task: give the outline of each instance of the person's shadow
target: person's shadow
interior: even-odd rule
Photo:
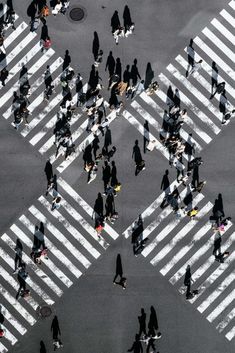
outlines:
[[[172,87],[170,84],[167,90],[166,97],[167,95],[166,99],[166,103],[169,107],[170,110],[171,106],[175,103],[173,103],[174,99],[174,93],[172,89]]]
[[[95,30],[94,35],[94,37],[92,47],[92,51],[94,58],[94,60],[96,60],[98,55],[99,49],[99,39],[98,34]]]
[[[46,351],[47,353],[46,348],[44,343],[41,339],[40,344],[40,353],[46,353]]]
[[[116,30],[117,29],[120,27],[120,22],[118,12],[116,9],[111,19],[111,23],[112,31],[113,34]]]
[[[112,136],[110,128],[107,125],[105,134],[104,139],[104,144],[103,148],[105,149],[106,153],[108,153],[108,148],[112,143]]]
[[[143,145],[143,152],[146,153],[147,145],[150,139],[149,134],[149,125],[147,120],[145,120],[144,127]]]
[[[103,213],[104,209],[103,200],[101,193],[99,192],[97,196],[97,200],[96,198],[95,203],[93,209],[93,215],[95,216],[95,220],[98,216],[98,218],[103,217]]]
[[[147,89],[152,82],[152,81],[154,77],[154,71],[152,69],[151,64],[149,61],[146,68],[145,79],[144,88]]]
[[[132,158],[133,158],[136,164],[135,175],[137,176],[141,169],[140,170],[140,166],[143,161],[140,149],[138,144],[138,140],[135,140],[135,144],[133,148]]]
[[[173,100],[174,102],[174,104],[175,106],[180,108],[181,102],[180,94],[178,89],[176,87]]]
[[[128,28],[132,25],[132,21],[129,7],[126,5],[124,9],[123,16],[124,25],[125,31],[126,32]]]

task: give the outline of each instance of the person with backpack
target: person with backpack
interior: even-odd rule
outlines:
[[[48,6],[46,5],[45,4],[42,8],[40,14],[39,12],[39,17],[42,18],[48,17],[50,15],[50,11]]]

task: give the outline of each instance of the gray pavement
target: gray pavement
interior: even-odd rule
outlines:
[[[231,53],[218,45],[218,38],[233,51],[230,35],[225,36],[208,23],[216,16],[231,33],[235,33],[233,26],[217,14],[224,8],[234,16],[233,10],[226,1],[170,2],[128,2],[136,28],[133,35],[123,40],[116,47],[110,32],[110,18],[117,8],[121,18],[125,1],[113,2],[80,2],[87,10],[87,18],[80,24],[71,23],[66,16],[49,17],[48,24],[55,54],[47,61],[51,65],[69,49],[75,71],[81,72],[85,84],[93,61],[91,50],[94,30],[98,32],[101,47],[104,51],[104,60],[99,69],[105,88],[108,81],[108,75],[103,71],[108,51],[112,50],[115,58],[120,56],[123,68],[137,58],[141,78],[145,76],[146,64],[150,62],[156,78],[161,72],[180,90],[182,107],[187,106],[192,122],[185,127],[186,133],[193,132],[193,136],[202,149],[200,154],[205,162],[200,168],[200,174],[207,182],[202,194],[197,196],[199,208],[204,210],[198,221],[190,225],[186,217],[176,221],[175,215],[162,212],[159,208],[160,182],[165,169],[170,169],[170,182],[175,181],[176,168],[170,168],[167,160],[158,149],[143,155],[146,162],[146,170],[134,177],[134,162],[131,157],[134,140],[138,139],[142,150],[145,118],[150,121],[150,133],[157,137],[159,132],[151,119],[155,119],[160,125],[162,109],[166,109],[165,96],[160,93],[149,100],[144,96],[136,97],[134,105],[127,101],[124,105],[124,114],[111,123],[112,139],[117,151],[114,157],[117,166],[118,178],[123,183],[122,192],[114,199],[120,218],[104,232],[104,242],[97,242],[90,213],[98,192],[103,190],[100,161],[96,181],[86,185],[87,174],[83,170],[82,153],[67,166],[61,156],[53,164],[58,176],[62,166],[64,171],[59,184],[59,190],[65,202],[58,212],[51,213],[44,197],[37,198],[45,192],[46,181],[43,172],[46,158],[55,155],[53,143],[42,154],[42,149],[52,136],[53,126],[50,121],[58,109],[59,100],[46,112],[43,103],[36,107],[32,117],[32,124],[42,111],[45,117],[28,132],[24,126],[16,133],[9,121],[1,120],[1,145],[4,152],[1,159],[2,205],[1,233],[5,233],[15,242],[16,236],[23,237],[25,252],[29,255],[33,229],[36,222],[44,220],[48,242],[50,262],[43,264],[40,273],[28,262],[29,276],[54,301],[53,312],[57,313],[60,321],[65,352],[74,352],[80,349],[114,350],[120,352],[131,347],[138,325],[137,317],[142,306],[147,312],[152,304],[156,307],[163,338],[156,343],[159,351],[187,353],[190,349],[194,352],[234,352],[234,338],[230,341],[224,336],[234,327],[233,312],[233,298],[232,265],[233,258],[222,266],[211,260],[212,248],[206,246],[213,234],[209,231],[203,235],[212,205],[219,192],[223,195],[225,214],[234,216],[232,179],[233,163],[233,121],[227,126],[221,126],[221,116],[217,114],[218,102],[215,98],[208,107],[208,86],[210,82],[208,67],[204,67],[198,78],[190,78],[190,87],[184,80],[185,71],[181,62],[173,60],[179,53],[187,60],[184,50],[190,38],[199,35],[226,65],[219,63],[219,72],[226,80],[228,87],[228,99],[233,104],[234,75],[225,65],[233,66]],[[32,304],[20,300],[21,307],[9,304],[10,296],[14,296],[16,283],[2,272],[2,305],[12,313],[12,319],[8,318],[5,326],[18,340],[13,349],[5,338],[0,342],[13,352],[30,352],[39,350],[39,342],[42,338],[51,351],[50,319],[36,323],[32,329],[22,313],[23,307],[36,319]],[[126,230],[139,214],[144,212],[144,233],[149,239],[144,253],[137,258],[133,256],[131,240],[125,238]],[[180,292],[183,283],[182,270],[194,258],[193,276],[196,280],[195,287],[199,289],[200,299],[191,305]],[[128,282],[126,291],[112,284],[116,253],[121,253]],[[10,240],[2,236],[1,245],[1,265],[8,272],[12,272],[14,254]],[[86,116],[78,109],[80,116],[74,123],[72,130],[77,137],[76,146],[83,146],[85,137]],[[36,81],[44,71],[43,64],[29,81],[35,89],[30,100],[33,104],[43,89],[43,84]],[[222,280],[225,286],[218,299],[210,303],[210,309],[201,314],[196,307],[214,292],[219,293]],[[23,20],[29,22],[26,12],[28,1],[21,1],[14,4],[18,16],[17,25]],[[31,40],[28,47],[24,46],[8,67],[12,68],[37,43],[38,36]],[[196,42],[195,49],[209,67],[214,54],[205,52],[203,46]],[[224,232],[223,243],[233,252],[233,226]],[[45,298],[32,286],[34,304],[45,305]],[[29,330],[22,338],[17,328],[11,329],[15,319]],[[217,37],[213,42],[200,32],[207,25]],[[27,28],[9,47],[9,52],[29,33]],[[176,272],[176,258],[178,272],[182,274],[174,288],[169,282]],[[164,95],[169,85],[162,75],[159,80]],[[11,99],[9,94],[9,101],[1,106],[1,112],[5,118]],[[209,313],[219,311],[212,324],[206,318]],[[222,322],[226,323],[225,329],[220,335],[215,327]],[[29,69],[40,57],[38,52],[29,64]],[[182,76],[175,71],[165,69],[170,62]],[[9,86],[2,89],[3,96],[9,93]],[[11,87],[18,82],[18,74],[12,80]],[[61,72],[59,67],[52,76],[56,77]],[[78,281],[79,270],[83,275]],[[149,205],[155,201],[152,211]],[[170,263],[173,267],[165,272]],[[71,1],[71,6],[75,5],[77,1]],[[179,185],[180,192],[186,192]],[[100,137],[100,147],[104,141]],[[201,252],[205,247],[205,252],[196,257]],[[214,124],[207,122],[208,117]]]

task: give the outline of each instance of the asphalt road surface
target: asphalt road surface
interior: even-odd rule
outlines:
[[[141,308],[145,309],[148,324],[151,305],[155,307],[162,338],[156,342],[156,352],[192,353],[233,353],[235,346],[233,247],[235,237],[233,222],[226,227],[222,235],[222,251],[228,250],[230,254],[223,265],[213,260],[213,233],[209,220],[216,197],[222,194],[225,215],[234,218],[234,123],[232,119],[223,126],[219,103],[221,98],[218,94],[210,101],[212,61],[216,62],[219,72],[219,82],[226,81],[226,95],[231,107],[235,106],[234,95],[234,71],[235,1],[161,1],[71,1],[66,15],[49,16],[47,23],[53,47],[43,54],[39,45],[41,26],[36,33],[30,33],[27,12],[30,1],[12,1],[17,15],[16,30],[8,28],[5,35],[6,60],[9,76],[6,86],[1,88],[0,110],[2,118],[0,122],[1,169],[0,176],[1,187],[0,304],[4,319],[5,336],[0,340],[0,352],[30,353],[40,351],[40,340],[44,341],[48,353],[52,350],[51,322],[54,315],[58,316],[64,346],[62,352],[125,352],[130,348],[139,329],[138,318]],[[93,63],[92,46],[94,31],[98,32],[100,47],[105,52],[99,68],[105,100],[109,99],[108,74],[104,69],[109,50],[121,60],[122,71],[136,59],[141,78],[145,80],[147,63],[151,64],[155,79],[160,83],[160,90],[151,97],[144,92],[132,100],[124,100],[124,106],[119,116],[107,109],[113,145],[117,148],[112,160],[116,162],[118,180],[122,183],[122,189],[114,200],[119,219],[113,224],[107,223],[101,239],[97,238],[92,217],[93,208],[98,192],[103,192],[102,171],[103,161],[99,162],[97,176],[93,183],[87,184],[87,174],[83,168],[83,150],[93,139],[93,134],[86,132],[87,116],[81,108],[77,109],[71,122],[75,151],[67,161],[60,154],[56,159],[53,132],[61,98],[59,82],[65,50],[69,50],[72,59],[71,66],[82,75],[84,86],[88,80],[90,69]],[[143,150],[146,140],[159,139],[163,113],[167,106],[167,91],[170,85],[179,90],[181,109],[188,109],[188,118],[182,129],[182,137],[186,141],[191,133],[196,146],[196,156],[201,156],[204,162],[200,167],[200,180],[207,180],[201,193],[194,193],[193,205],[199,208],[198,218],[190,221],[184,214],[177,218],[170,207],[160,209],[164,194],[160,187],[164,172],[168,168],[171,188],[178,187],[183,201],[188,189],[176,181],[176,167],[170,167],[167,153],[160,143],[152,152]],[[29,109],[31,113],[28,126],[21,124],[18,131],[14,130],[12,108],[13,92],[19,89],[19,75],[23,64],[27,66],[31,88]],[[17,275],[12,273],[14,269],[14,248],[17,236],[22,242],[28,273],[27,285],[31,291],[31,298],[17,301],[15,297],[18,288]],[[117,9],[121,20],[125,4],[129,6],[135,26],[135,32],[127,38],[122,38],[116,46],[111,33],[110,18]],[[39,267],[30,260],[34,229],[40,222],[44,223],[46,244],[49,250],[49,258]],[[52,159],[54,172],[58,178],[58,190],[62,197],[61,208],[51,212],[52,195],[45,196],[46,182],[44,168],[47,158]],[[148,239],[144,251],[137,257],[133,255],[131,240],[132,225],[141,213],[143,220],[143,237]],[[197,73],[186,79],[187,59],[186,48],[192,37],[197,60],[203,59],[202,67]],[[56,89],[48,104],[43,101],[44,82],[42,78],[46,65],[50,65]],[[126,290],[112,284],[115,271],[116,255],[121,254],[123,269],[127,282]],[[193,289],[198,289],[198,295],[187,302],[183,282],[187,264],[191,265]],[[147,168],[136,177],[132,151],[137,139]],[[72,22],[69,18],[69,10],[80,4],[87,14],[81,23]],[[35,311],[38,306],[51,306],[52,314],[48,319],[39,319]],[[99,147],[103,146],[104,138],[99,134]],[[75,88],[72,92],[76,100]],[[184,166],[188,162],[183,158]]]

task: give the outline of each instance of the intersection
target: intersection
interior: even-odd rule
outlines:
[[[202,69],[187,81],[185,74],[187,67],[186,46],[190,38],[182,42],[181,49],[173,54],[169,64],[156,73],[161,89],[149,98],[144,91],[132,101],[126,102],[119,118],[112,111],[109,115],[113,143],[117,148],[115,159],[118,170],[118,176],[124,186],[114,202],[120,217],[114,225],[106,224],[101,240],[97,237],[92,218],[93,208],[97,193],[103,189],[100,162],[96,180],[88,185],[83,168],[82,151],[95,137],[86,132],[87,118],[82,110],[77,110],[71,122],[75,153],[66,161],[61,155],[55,156],[53,130],[56,119],[56,112],[61,101],[61,93],[56,93],[47,106],[43,100],[43,81],[41,75],[49,62],[55,86],[59,85],[63,53],[62,49],[59,56],[54,46],[44,54],[40,54],[39,35],[29,32],[28,26],[16,4],[15,9],[20,14],[16,21],[16,30],[7,29],[5,42],[9,54],[7,58],[10,71],[9,80],[3,88],[0,102],[3,119],[3,128],[9,125],[9,131],[13,131],[11,103],[13,92],[19,87],[18,78],[22,64],[26,61],[31,84],[30,111],[32,116],[28,126],[22,126],[16,133],[17,144],[27,144],[41,165],[41,173],[35,165],[38,176],[35,187],[34,177],[30,177],[29,184],[33,194],[27,195],[26,207],[16,201],[15,217],[8,218],[2,226],[1,247],[1,309],[5,316],[6,335],[0,343],[1,351],[26,352],[26,343],[32,336],[32,342],[27,351],[38,345],[37,326],[45,331],[46,324],[37,321],[34,309],[44,304],[53,305],[59,317],[71,314],[72,321],[77,319],[66,301],[66,295],[74,304],[76,296],[80,296],[85,306],[82,314],[82,302],[78,306],[81,317],[88,311],[86,326],[93,332],[94,328],[88,320],[93,320],[92,312],[101,310],[105,300],[112,307],[115,303],[108,295],[116,299],[123,313],[127,311],[132,296],[137,297],[131,316],[137,316],[143,294],[143,306],[158,305],[155,294],[165,310],[159,309],[161,320],[161,330],[164,335],[176,335],[176,342],[181,341],[179,352],[186,352],[191,349],[196,352],[197,346],[190,345],[182,346],[186,335],[191,335],[192,341],[196,339],[189,328],[190,322],[198,333],[203,327],[209,337],[200,337],[201,351],[207,347],[207,352],[218,352],[224,347],[224,351],[230,353],[234,348],[234,279],[233,262],[234,226],[230,223],[223,234],[222,250],[230,249],[230,256],[224,264],[215,263],[212,255],[213,235],[209,221],[215,199],[220,191],[224,196],[226,215],[233,215],[232,190],[216,188],[213,172],[222,173],[214,161],[219,160],[222,168],[225,156],[220,160],[221,149],[218,144],[224,145],[230,141],[234,124],[232,120],[221,126],[222,116],[218,108],[219,103],[218,96],[209,101],[212,60],[219,66],[219,81],[225,81],[228,98],[231,106],[235,106],[234,98],[233,43],[234,34],[235,2],[221,5],[218,11],[201,29],[201,33],[193,33],[196,55],[196,60],[203,59]],[[159,208],[164,196],[160,189],[160,182],[165,169],[170,169],[171,188],[178,187],[183,200],[188,189],[176,182],[175,168],[169,168],[167,151],[159,142],[154,151],[145,153],[146,170],[134,177],[134,162],[130,159],[135,139],[142,142],[146,133],[143,122],[148,121],[150,127],[148,134],[158,141],[164,111],[167,107],[167,90],[169,86],[180,91],[181,107],[189,109],[182,134],[185,141],[192,132],[197,152],[206,162],[200,170],[207,184],[203,191],[194,197],[193,206],[199,205],[198,219],[191,221],[185,216],[177,219],[168,206],[164,211]],[[31,250],[34,227],[37,222],[44,222],[46,230],[46,243],[50,253],[49,258],[39,270],[27,255],[24,260],[30,270],[29,285],[32,291],[32,299],[17,303],[12,292],[18,285],[11,272],[14,268],[14,245],[17,237],[21,238],[26,254]],[[58,189],[62,199],[61,208],[53,213],[50,209],[51,195],[45,197],[43,169],[46,161],[50,157],[58,177]],[[126,265],[124,271],[128,279],[127,296],[114,294],[112,286],[114,259],[118,252],[122,252]],[[130,242],[131,226],[141,213],[145,224],[143,236],[149,239],[144,251],[135,260]],[[123,332],[115,326],[118,333],[113,335],[111,329],[108,336],[103,333],[109,349],[114,349],[118,352],[129,347],[121,344],[125,330],[124,342],[131,341],[136,329],[129,330],[120,317],[119,325],[123,325]],[[180,294],[184,294],[183,278],[188,262],[193,266],[192,276],[200,294],[187,303]],[[163,339],[159,341],[159,351],[169,351],[174,347]],[[82,347],[86,347],[85,328],[79,328]],[[170,319],[179,321],[181,309],[182,321],[175,330],[169,324]],[[71,342],[63,348],[66,352],[76,351]],[[111,312],[105,325],[107,330],[115,313]],[[95,290],[98,296],[89,301],[89,292]],[[72,334],[73,328],[68,323],[63,331]],[[171,317],[171,312],[165,309],[174,306],[175,316]],[[91,339],[101,340],[97,331]],[[146,283],[146,293],[141,287],[140,283]],[[99,349],[108,349],[102,341]],[[100,325],[100,318],[95,318],[96,325]],[[209,345],[210,336],[216,345]],[[84,91],[86,88],[86,76],[84,72]],[[134,260],[139,262],[132,268]],[[217,148],[217,155],[212,155]]]

